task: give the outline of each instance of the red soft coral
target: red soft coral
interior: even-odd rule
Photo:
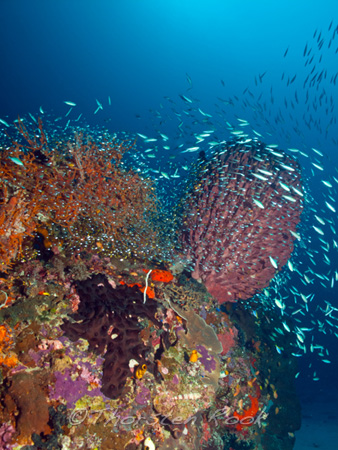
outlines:
[[[227,354],[230,350],[231,348],[235,346],[235,340],[237,337],[238,332],[236,328],[231,328],[225,333],[220,333],[217,335],[218,339],[221,343],[223,348],[223,350],[221,354],[223,356]]]

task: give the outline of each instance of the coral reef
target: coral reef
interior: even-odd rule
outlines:
[[[292,384],[296,364],[276,352],[272,329],[280,324],[279,316],[261,323],[252,313],[250,301],[219,305],[219,301],[244,299],[266,284],[275,272],[274,264],[283,265],[292,248],[292,237],[284,229],[295,230],[299,215],[299,169],[295,161],[255,143],[246,146],[238,143],[231,144],[209,163],[201,163],[186,208],[183,238],[194,268],[193,278],[181,263],[171,265],[161,257],[166,253],[158,243],[159,233],[151,219],[157,204],[153,185],[124,167],[122,159],[130,144],[105,135],[96,142],[80,132],[54,142],[39,123],[32,134],[19,119],[17,126],[18,138],[3,150],[0,163],[0,254],[2,269],[0,306],[0,449],[53,449],[142,450],[148,447],[158,450],[239,450],[245,448],[256,450],[291,450],[294,442],[291,434],[299,425],[299,414],[290,421],[290,411],[300,411]],[[280,195],[278,181],[289,185],[294,201]],[[264,194],[260,181],[268,175],[270,182]],[[291,348],[290,342],[282,342],[284,349]]]
[[[22,263],[13,277],[19,276],[25,284],[17,303],[0,311],[0,317],[13,325],[3,328],[3,349],[14,352],[18,361],[15,367],[2,367],[4,379],[0,420],[12,427],[8,446],[12,444],[50,448],[57,445],[69,448],[79,448],[92,441],[91,448],[141,450],[146,437],[151,437],[156,449],[221,449],[222,438],[226,448],[239,449],[246,443],[256,450],[268,450],[276,436],[280,436],[283,450],[291,449],[292,440],[286,436],[295,429],[295,424],[283,419],[283,427],[275,418],[283,418],[295,405],[294,392],[286,390],[279,380],[286,376],[283,359],[268,342],[271,330],[260,327],[254,316],[239,306],[229,314],[221,311],[217,304],[195,281],[178,276],[169,281],[149,281],[149,286],[155,293],[155,299],[145,298],[138,285],[143,286],[146,272],[142,264],[125,261],[119,268],[106,258],[63,259],[58,256],[47,261]],[[54,416],[62,404],[64,408],[57,426]],[[32,412],[27,395],[34,395],[35,403]],[[20,393],[24,385],[30,394]],[[139,376],[136,369],[146,367]]]

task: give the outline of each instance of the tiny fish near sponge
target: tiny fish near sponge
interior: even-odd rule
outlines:
[[[182,248],[191,264],[193,278],[203,281],[210,294],[216,297],[220,303],[247,299],[268,285],[274,274],[286,264],[293,250],[293,243],[303,207],[300,166],[294,158],[279,150],[269,147],[258,141],[243,144],[241,141],[235,140],[218,149],[210,161],[200,160],[192,176],[191,182],[183,200],[183,211],[181,231]]]
[[[136,367],[135,372],[135,378],[139,379],[143,378],[143,377],[147,370],[147,368],[146,364],[142,364],[141,366]]]
[[[191,354],[190,355],[189,361],[193,363],[197,362],[199,358],[199,354],[198,354],[197,350],[192,350]]]

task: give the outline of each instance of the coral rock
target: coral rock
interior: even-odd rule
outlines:
[[[40,433],[49,434],[51,430],[48,424],[49,418],[48,405],[45,394],[42,389],[43,381],[43,377],[36,373],[21,372],[13,375],[11,380],[11,384],[8,390],[9,395],[5,399],[7,409],[11,409],[14,404],[18,412],[16,428],[18,434],[17,443],[24,444],[30,443],[30,438],[33,433],[40,434]]]

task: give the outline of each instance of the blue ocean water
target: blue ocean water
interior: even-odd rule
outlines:
[[[197,135],[212,129],[212,141],[228,140],[231,131],[243,129],[244,120],[249,122],[250,136],[255,130],[267,144],[275,144],[299,158],[303,166],[309,194],[314,200],[316,213],[327,224],[323,227],[311,217],[307,223],[305,243],[295,255],[299,272],[309,274],[312,283],[306,284],[299,277],[290,279],[290,287],[305,291],[305,295],[314,295],[309,314],[301,326],[306,327],[306,353],[299,358],[300,374],[297,380],[301,397],[321,396],[321,392],[336,391],[338,323],[334,312],[329,314],[328,304],[338,309],[337,250],[333,243],[337,226],[336,214],[325,202],[337,209],[337,186],[332,176],[338,178],[338,133],[336,100],[338,93],[338,22],[336,18],[337,1],[272,1],[178,0],[165,1],[145,0],[60,0],[56,2],[13,0],[2,0],[0,6],[1,69],[0,74],[0,118],[8,123],[29,113],[52,118],[61,117],[65,128],[69,119],[72,125],[81,113],[88,127],[105,127],[111,132],[138,133],[158,141],[146,145],[139,136],[137,145],[145,151],[156,147],[155,158],[139,162],[141,168],[147,167],[171,175],[177,173],[182,181],[185,173],[183,166],[194,161],[197,154],[183,150],[196,146],[211,152],[206,142],[196,143]],[[324,280],[309,272],[307,248],[317,257],[313,271],[323,275]],[[304,307],[300,298],[289,300],[292,306]],[[324,236],[318,235],[313,225],[324,229]],[[318,351],[311,351],[310,344],[324,347]],[[65,101],[77,104],[71,111]],[[332,189],[323,184],[323,180],[332,184]],[[323,249],[330,262],[322,257]],[[159,183],[167,181],[162,175]]]

